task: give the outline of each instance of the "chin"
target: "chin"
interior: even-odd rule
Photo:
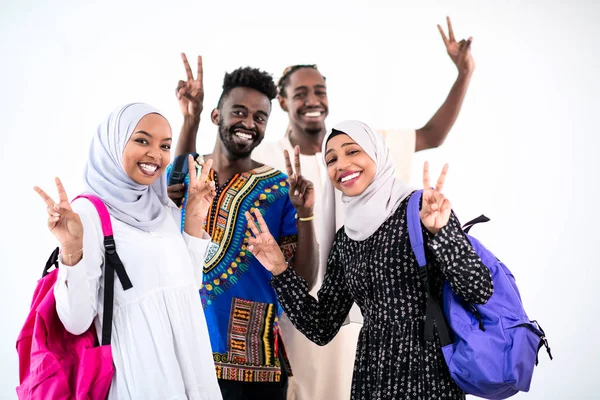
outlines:
[[[158,179],[159,179],[162,174],[153,177],[149,177],[144,175],[137,175],[134,177],[132,177],[132,180],[136,183],[141,185],[150,186]]]

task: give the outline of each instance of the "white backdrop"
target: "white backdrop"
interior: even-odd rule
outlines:
[[[422,161],[429,159],[437,170],[446,161],[451,164],[446,191],[463,222],[484,212],[493,221],[472,231],[510,267],[517,278],[528,313],[545,327],[556,359],[551,363],[543,353],[529,394],[516,396],[529,399],[594,399],[600,394],[598,330],[598,214],[595,202],[599,170],[597,113],[599,104],[600,39],[600,4],[594,0],[565,2],[468,0],[434,1],[302,2],[264,1],[180,2],[104,0],[96,5],[64,0],[45,2],[2,0],[0,14],[0,109],[3,227],[0,231],[2,327],[0,331],[0,398],[14,398],[18,375],[15,340],[29,308],[32,293],[47,256],[56,243],[45,227],[45,207],[31,188],[36,184],[53,191],[53,176],[60,176],[71,196],[78,194],[82,169],[91,136],[99,122],[119,103],[142,100],[163,110],[178,134],[181,119],[173,88],[185,76],[178,52],[187,52],[193,66],[196,54],[204,55],[206,98],[200,137],[201,149],[210,151],[217,131],[207,118],[218,97],[224,72],[246,64],[270,71],[276,79],[288,64],[316,63],[329,80],[330,124],[345,118],[362,119],[377,128],[421,127],[443,101],[455,78],[455,69],[446,53],[436,27],[449,13],[458,37],[474,36],[472,48],[477,66],[461,115],[443,148],[419,154],[414,161],[412,183],[419,184]],[[276,105],[267,130],[267,141],[282,137],[287,117]]]

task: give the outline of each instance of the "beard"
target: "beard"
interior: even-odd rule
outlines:
[[[230,127],[229,128],[225,126],[222,120],[218,124],[219,136],[227,152],[232,159],[238,159],[249,158],[253,150],[262,142],[264,135],[260,135],[256,128],[251,130],[255,133],[254,139],[247,146],[241,146],[233,140],[236,129],[242,129],[249,130],[241,124],[237,124]]]

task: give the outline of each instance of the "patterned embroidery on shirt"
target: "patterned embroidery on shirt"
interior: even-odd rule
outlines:
[[[278,328],[275,305],[234,298],[232,302],[230,317],[228,340],[229,346],[227,354],[214,353],[214,358],[217,375],[219,379],[235,380],[249,382],[279,382],[281,377],[281,364],[278,357]]]
[[[206,224],[206,229],[212,240],[204,265],[204,282],[200,289],[203,304],[205,308],[220,294],[226,291],[238,282],[240,278],[248,269],[251,254],[247,250],[247,242],[250,235],[244,213],[257,207],[263,215],[268,211],[269,206],[282,197],[288,195],[288,185],[282,173],[268,166],[263,166],[248,172],[240,174],[229,181],[224,187],[219,189],[214,202],[209,212],[209,217]]]

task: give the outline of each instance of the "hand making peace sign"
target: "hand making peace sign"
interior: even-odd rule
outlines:
[[[299,218],[308,218],[312,216],[315,203],[315,193],[313,183],[302,176],[300,161],[300,151],[298,145],[294,149],[294,168],[292,168],[289,152],[284,149],[284,155],[286,164],[286,168],[288,176],[288,181],[290,185],[289,190],[289,196],[292,204],[295,208]]]
[[[73,211],[70,204],[65,190],[58,176],[55,181],[59,197],[59,201],[58,205],[45,191],[35,185],[34,189],[40,196],[46,204],[48,215],[48,228],[54,235],[62,246],[65,246],[77,242],[81,243],[83,239],[83,226],[79,215]]]
[[[448,170],[448,164],[444,165],[442,172],[438,179],[435,189],[431,189],[429,174],[429,163],[425,161],[423,172],[423,185],[424,189],[422,197],[422,205],[420,213],[420,218],[422,223],[431,233],[435,235],[448,223],[451,212],[451,203],[442,193],[443,187]]]
[[[208,211],[216,195],[215,186],[215,181],[208,181],[208,178],[213,162],[212,160],[208,160],[203,164],[201,176],[198,179],[194,161],[192,154],[188,156],[189,176],[190,180],[188,192],[188,199],[186,207],[186,218],[192,218],[203,222],[207,219]]]
[[[471,43],[473,38],[471,37],[467,40],[456,41],[450,18],[447,16],[448,34],[447,38],[442,26],[437,25],[449,55],[452,60],[459,70],[461,72],[470,73],[475,69],[475,64],[472,56],[470,50]]]
[[[187,81],[180,80],[176,89],[176,94],[180,107],[182,113],[184,117],[190,117],[199,116],[203,108],[204,93],[203,82],[203,72],[202,57],[198,56],[197,78],[194,79],[193,74],[185,53],[181,53],[181,57],[186,71]]]
[[[245,215],[248,222],[248,226],[252,234],[248,242],[248,249],[264,267],[274,275],[278,275],[287,268],[287,263],[279,245],[270,232],[267,225],[258,209],[254,207],[254,217],[250,212],[246,212]]]

